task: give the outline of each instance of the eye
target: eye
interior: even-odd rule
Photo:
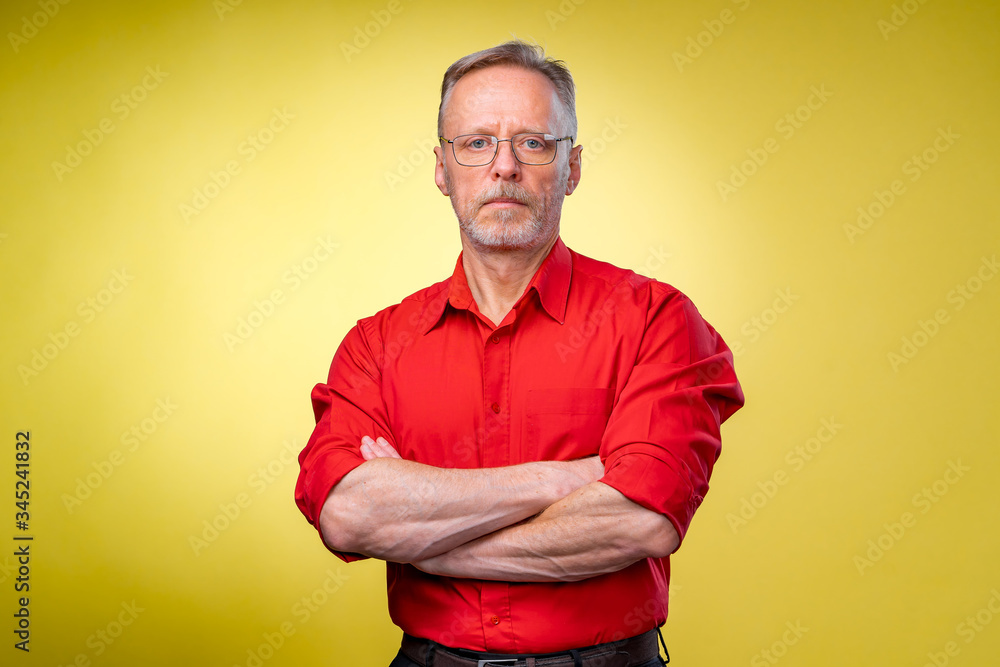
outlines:
[[[543,136],[537,135],[523,135],[518,138],[518,148],[530,151],[537,151],[544,150],[547,145]]]
[[[461,136],[460,148],[467,150],[474,150],[476,151],[488,149],[492,146],[492,142],[489,137],[482,135],[467,135],[462,137]]]

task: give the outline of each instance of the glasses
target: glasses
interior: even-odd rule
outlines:
[[[573,140],[572,136],[558,138],[551,134],[539,133],[524,133],[515,135],[508,139],[499,139],[495,136],[480,134],[469,134],[457,136],[451,141],[439,136],[439,140],[451,143],[455,160],[462,166],[475,167],[488,165],[495,159],[500,142],[510,142],[514,157],[522,164],[539,166],[549,164],[555,159],[559,143],[566,140]]]

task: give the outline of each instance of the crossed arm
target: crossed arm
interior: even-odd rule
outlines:
[[[339,551],[359,553],[389,561],[409,563],[429,573],[457,577],[514,581],[571,581],[617,571],[643,558],[669,556],[680,542],[671,520],[628,499],[618,491],[598,481],[605,471],[597,456],[573,461],[540,461],[499,468],[477,469],[444,469],[404,460],[386,440],[364,437],[360,450],[366,461],[346,475],[332,490],[321,511],[320,524],[326,544]]]

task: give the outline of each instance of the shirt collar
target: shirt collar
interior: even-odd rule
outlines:
[[[572,259],[570,251],[559,237],[526,288],[525,294],[533,290],[537,293],[541,304],[546,313],[560,324],[564,324],[572,271]],[[420,334],[426,334],[438,323],[446,311],[449,304],[455,309],[468,310],[474,302],[462,262],[462,256],[460,252],[446,291],[442,290],[426,307],[425,314],[427,324]]]
[[[533,289],[537,292],[542,307],[549,315],[560,324],[564,324],[572,271],[572,260],[570,251],[562,241],[560,236],[532,279],[526,291]]]

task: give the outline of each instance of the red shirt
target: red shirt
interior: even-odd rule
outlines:
[[[729,349],[688,298],[670,286],[570,251],[559,239],[510,313],[495,328],[481,315],[469,289],[460,256],[451,278],[423,290],[359,323],[347,335],[334,357],[327,383],[315,386],[311,396],[318,425],[301,455],[295,502],[318,530],[320,510],[334,484],[364,460],[359,451],[361,436],[385,437],[405,459],[445,468],[485,468],[542,460],[569,460],[599,453],[607,471],[601,480],[642,506],[668,516],[682,538],[707,489],[710,472],[720,452],[720,424],[744,403]],[[546,652],[618,640],[654,628],[666,620],[669,558],[642,560],[618,572],[569,583],[496,582],[432,576],[405,564],[387,563],[389,610],[393,621],[407,633],[454,647],[504,653]],[[338,553],[347,562],[360,556]]]

